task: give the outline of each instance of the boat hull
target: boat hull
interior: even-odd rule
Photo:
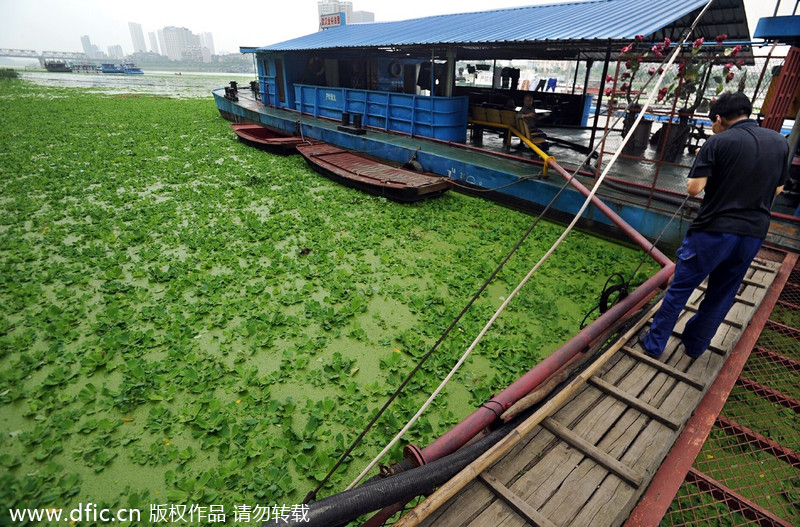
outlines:
[[[271,129],[255,124],[231,124],[232,129],[239,139],[239,140],[248,145],[270,152],[284,155],[297,153],[296,147],[304,142],[302,138],[281,134]]]
[[[411,170],[393,166],[371,158],[324,143],[300,144],[297,149],[314,170],[341,184],[367,193],[403,203],[408,203],[439,196],[452,188],[454,184],[449,179],[432,174],[415,172]]]

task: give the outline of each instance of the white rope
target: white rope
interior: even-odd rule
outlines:
[[[714,0],[710,0],[700,13],[682,41],[676,46],[644,104],[630,129],[617,150],[597,181],[578,212],[563,233],[522,280],[496,311],[448,374],[426,401],[402,429],[390,442],[369,464],[347,488],[349,490],[359,483],[390,449],[398,442],[425,411],[459,369],[510,302],[541,266],[560,245],[577,223],[592,200],[600,186],[633,134],[653,100],[668,71],[676,59],[682,47],[686,42],[699,21],[708,9]]]

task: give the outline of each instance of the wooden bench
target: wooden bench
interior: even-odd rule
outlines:
[[[526,121],[518,116],[516,111],[473,105],[470,109],[470,114],[468,122],[472,127],[472,140],[477,145],[481,145],[483,130],[488,129],[499,131],[504,134],[504,144],[507,149],[511,147],[511,139],[515,130],[527,137],[537,146],[546,144],[546,135],[541,132],[531,133]]]

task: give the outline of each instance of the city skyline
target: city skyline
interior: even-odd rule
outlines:
[[[216,52],[237,53],[240,46],[260,46],[283,41],[317,31],[319,27],[318,0],[301,0],[290,4],[260,5],[238,11],[219,11],[219,4],[201,0],[189,3],[181,1],[168,3],[152,0],[138,0],[135,5],[122,2],[111,3],[100,0],[75,0],[69,3],[53,3],[46,0],[0,0],[0,47],[62,51],[81,51],[80,35],[89,35],[100,50],[120,44],[127,55],[132,49],[129,22],[134,21],[149,32],[156,32],[160,53],[164,53],[163,39],[157,28],[172,26],[193,28],[198,34],[213,33]],[[354,0],[353,9],[376,12],[376,21],[389,21],[451,13],[487,10],[486,2],[474,0],[443,0],[437,3],[411,0],[401,3],[388,3],[375,0]],[[750,29],[754,30],[759,18],[772,15],[775,6],[756,0],[744,0]],[[491,4],[491,9],[558,2],[551,0],[497,0]],[[779,14],[791,14],[792,5],[783,2]]]

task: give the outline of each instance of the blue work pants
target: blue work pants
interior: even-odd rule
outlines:
[[[644,337],[644,344],[648,353],[654,356],[660,355],[664,349],[680,314],[693,291],[708,277],[708,283],[705,296],[696,314],[689,320],[681,337],[687,355],[694,357],[700,356],[707,348],[734,301],[738,289],[751,263],[761,247],[763,239],[724,233],[689,231],[676,254],[677,259],[674,277],[661,306],[653,319],[649,333]]]

